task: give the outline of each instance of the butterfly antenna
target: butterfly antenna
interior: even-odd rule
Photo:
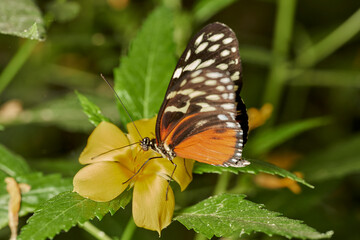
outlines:
[[[107,154],[114,151],[123,149],[124,148],[134,145],[139,144],[139,142],[135,142],[135,143],[130,144],[122,147],[116,148],[110,150],[99,154],[91,158],[91,160],[93,160],[99,157]]]
[[[139,135],[142,140],[143,138],[140,133],[133,120],[125,106],[120,98],[112,86],[101,73],[100,75],[102,78],[108,85],[112,90],[120,103],[130,119],[132,123]]]

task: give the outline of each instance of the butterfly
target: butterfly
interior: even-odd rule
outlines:
[[[236,35],[229,27],[222,23],[215,22],[204,27],[191,39],[179,60],[173,74],[157,117],[155,133],[156,137],[152,139],[146,137],[142,139],[140,145],[145,152],[151,149],[170,161],[176,166],[171,159],[175,157],[187,158],[208,164],[223,166],[242,167],[251,164],[242,158],[242,151],[248,135],[248,118],[245,105],[239,95],[242,85],[242,70]]]

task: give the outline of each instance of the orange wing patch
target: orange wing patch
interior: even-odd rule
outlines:
[[[233,157],[235,150],[235,146],[237,141],[236,137],[236,133],[235,129],[221,128],[223,129],[210,129],[191,136],[185,139],[178,145],[174,149],[174,151],[179,157],[193,159],[197,161],[209,164],[217,165],[221,165]]]

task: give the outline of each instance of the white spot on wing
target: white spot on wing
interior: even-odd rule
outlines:
[[[234,39],[230,37],[227,37],[229,38],[225,38],[222,42],[224,43],[222,44],[227,44],[231,43]]]
[[[223,114],[220,114],[217,116],[219,120],[224,120],[224,121],[228,120],[228,117],[227,116]]]
[[[232,52],[236,52],[236,47],[232,47],[231,50]]]
[[[221,85],[220,85],[216,87],[216,90],[220,91],[224,91],[225,89],[225,87]]]
[[[216,109],[216,108],[211,106],[207,103],[197,103],[195,104],[201,107],[200,112],[204,112],[215,111]]]
[[[194,84],[202,82],[206,79],[205,78],[201,76],[197,77],[191,80],[191,83],[195,83]]]
[[[191,63],[186,66],[183,71],[192,71],[196,69],[201,62],[201,59],[197,59],[195,60]]]
[[[207,49],[209,50],[207,51],[214,52],[220,47],[220,44],[215,44]]]
[[[223,33],[219,33],[214,35],[213,35],[207,40],[214,42],[218,41],[219,40],[224,37],[224,34]]]
[[[198,76],[202,71],[203,70],[198,70],[196,71],[192,73],[191,72],[191,77],[193,77],[193,78]]]
[[[229,96],[228,93],[224,93],[221,95],[223,99],[227,100]]]
[[[182,68],[180,67],[179,69],[178,67],[174,73],[173,78],[179,78],[182,72]]]
[[[169,93],[166,98],[169,99],[173,98],[177,93],[176,91],[173,91]]]
[[[177,94],[184,95],[188,95],[194,92],[194,89],[188,88],[190,89],[186,89],[178,91]]]
[[[216,80],[207,80],[207,82],[206,80],[204,84],[207,86],[214,86],[218,83],[217,82]]]
[[[227,85],[226,88],[228,90],[233,90],[234,86],[233,88],[233,85]]]
[[[187,82],[187,80],[186,79],[182,81],[180,85],[180,87],[183,87]]]
[[[208,46],[208,42],[205,42],[201,43],[195,51],[196,54],[200,53],[202,51]]]
[[[222,104],[221,107],[227,110],[230,110],[235,108],[235,105],[232,103],[224,103],[226,104]]]
[[[219,54],[223,57],[228,56],[230,53],[230,51],[226,49],[224,50]]]
[[[195,127],[197,128],[202,126],[209,121],[206,120],[201,120],[197,122]]]
[[[226,122],[226,126],[231,128],[235,128],[236,126],[237,125],[233,122]]]
[[[194,98],[199,96],[204,95],[207,93],[203,91],[195,91],[189,94],[190,99],[191,98]]]
[[[215,61],[215,59],[210,59],[206,61],[197,66],[197,68],[202,68],[207,67],[214,63]]]
[[[233,158],[229,160],[227,161],[234,164],[239,160]]]
[[[222,63],[216,66],[218,69],[225,70],[228,68],[228,65],[224,63]]]
[[[195,41],[195,46],[199,45],[202,41],[203,39],[204,33],[202,33]]]
[[[190,101],[187,101],[185,106],[180,108],[178,108],[175,106],[170,106],[166,107],[165,111],[164,112],[164,113],[169,112],[179,112],[186,113],[190,105]]]
[[[236,152],[234,155],[237,157],[241,157],[242,156],[241,152]]]
[[[238,71],[234,72],[231,76],[231,80],[235,81],[239,79],[240,77],[240,73],[241,72]]]
[[[206,74],[209,78],[218,78],[223,76],[224,75],[218,72],[211,72]]]
[[[208,101],[209,100],[215,101],[220,99],[221,98],[217,95],[213,94],[211,95],[209,95],[205,97]]]
[[[223,78],[219,81],[222,83],[226,84],[230,82],[230,80],[227,76],[226,78]]]
[[[189,49],[186,55],[185,60],[186,61],[188,61],[189,57],[190,59],[191,54],[191,50]]]

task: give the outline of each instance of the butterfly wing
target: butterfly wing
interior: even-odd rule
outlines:
[[[231,78],[239,88],[239,92],[242,86],[241,79],[241,75],[242,69],[238,46],[238,42],[235,33],[229,27],[222,23],[216,22],[207,25],[198,32],[189,42],[178,62],[168,87],[167,94],[172,86],[174,84],[178,81],[180,77],[189,72],[206,67],[215,67],[219,69],[228,71]]]
[[[206,26],[193,37],[181,57],[174,72],[158,115],[156,127],[156,136],[158,144],[162,143],[173,148],[175,153],[179,156],[217,165],[227,165],[240,166],[242,148],[247,139],[248,126],[246,108],[239,94],[241,87],[241,65],[236,36],[230,28],[221,23],[214,23]]]
[[[228,166],[243,166],[245,162],[241,160],[242,153],[244,132],[240,125],[236,119],[237,112],[235,98],[234,83],[231,79],[229,73],[216,68],[209,67],[191,72],[185,75],[170,88],[170,92],[166,97],[166,107],[160,119],[160,142],[165,146],[173,149],[177,156],[192,159],[210,164]]]

